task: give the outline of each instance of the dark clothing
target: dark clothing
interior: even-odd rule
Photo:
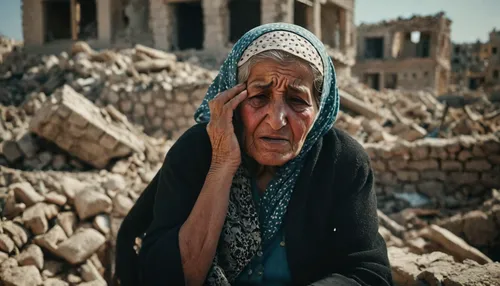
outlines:
[[[343,131],[334,128],[319,140],[309,153],[294,190],[285,216],[284,227],[286,242],[287,259],[294,285],[305,285],[316,282],[322,285],[393,285],[385,242],[378,232],[376,197],[373,187],[373,175],[368,156],[360,144]],[[178,240],[179,229],[189,215],[203,185],[211,163],[211,147],[205,124],[197,124],[181,136],[169,151],[161,169],[141,196],[125,219],[119,232],[117,244],[117,277],[126,285],[185,285]],[[145,232],[147,233],[143,240],[138,263],[132,248],[133,234],[139,236]],[[134,274],[138,266],[140,279]]]

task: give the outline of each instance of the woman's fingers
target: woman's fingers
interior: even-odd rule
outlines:
[[[237,106],[247,98],[248,92],[247,90],[244,90],[241,92],[229,101],[225,106],[228,110],[233,111],[237,108]]]
[[[225,91],[218,95],[207,104],[209,104],[210,112],[213,116],[217,116],[224,112],[225,106],[230,102],[237,96],[241,94],[241,92],[245,90],[246,85],[243,83],[244,84],[239,84],[232,88]],[[235,109],[239,103],[238,101],[238,103],[231,109]]]
[[[214,98],[213,101],[216,102],[222,106],[225,104],[237,95],[244,90],[245,90],[246,86],[243,82],[242,84],[239,84],[234,87],[223,92]]]

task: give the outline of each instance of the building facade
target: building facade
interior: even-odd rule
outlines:
[[[478,41],[475,43],[468,43],[454,44],[451,61],[452,71],[452,83],[462,88],[466,88],[471,90],[475,90],[481,88],[486,91],[497,89],[500,85],[500,31],[494,30],[490,32],[488,41],[485,43]]]
[[[353,69],[353,73],[362,81],[369,86],[377,90],[386,89],[428,90],[437,94],[441,94],[447,92],[450,76],[450,68],[451,43],[450,39],[451,21],[442,13],[431,16],[414,16],[409,19],[400,19],[373,24],[362,24],[357,28],[358,38],[356,64]]]
[[[57,49],[64,48],[76,40],[84,40],[94,47],[125,47],[138,43],[173,52],[191,50],[213,53],[226,54],[232,45],[247,31],[254,27],[264,23],[279,22],[295,23],[308,29],[317,35],[326,45],[339,73],[350,73],[350,68],[355,64],[356,43],[354,19],[354,0],[168,0],[23,0],[23,28],[25,47],[41,51],[52,48]]]

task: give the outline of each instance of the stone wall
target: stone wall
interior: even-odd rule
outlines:
[[[390,195],[396,193],[419,193],[426,196],[438,205],[445,207],[454,208],[481,198],[490,188],[500,188],[500,134],[492,134],[478,137],[462,136],[450,139],[425,139],[409,143],[388,143],[366,144],[364,145],[372,160],[372,166],[375,172],[377,191],[380,195]]]
[[[102,92],[98,101],[98,105],[105,105],[110,104],[114,106],[121,112],[126,115],[128,119],[134,123],[144,126],[144,132],[150,135],[159,136],[165,135],[170,139],[177,139],[186,130],[195,123],[193,116],[196,109],[201,103],[209,86],[208,82],[196,84],[189,84],[189,83],[177,85],[168,82],[162,83],[155,82],[147,86],[137,85],[130,85],[127,83],[119,83],[106,86]]]

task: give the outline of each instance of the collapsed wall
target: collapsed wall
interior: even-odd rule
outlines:
[[[483,200],[485,193],[493,188],[500,188],[500,139],[499,134],[476,136],[463,136],[447,139],[434,139],[430,138],[411,142],[400,141],[392,143],[365,144],[366,149],[370,156],[376,179],[377,190],[382,199],[387,196],[399,193],[418,193],[428,198],[436,206],[447,208],[458,208]],[[382,211],[390,213],[397,210],[388,207]]]

